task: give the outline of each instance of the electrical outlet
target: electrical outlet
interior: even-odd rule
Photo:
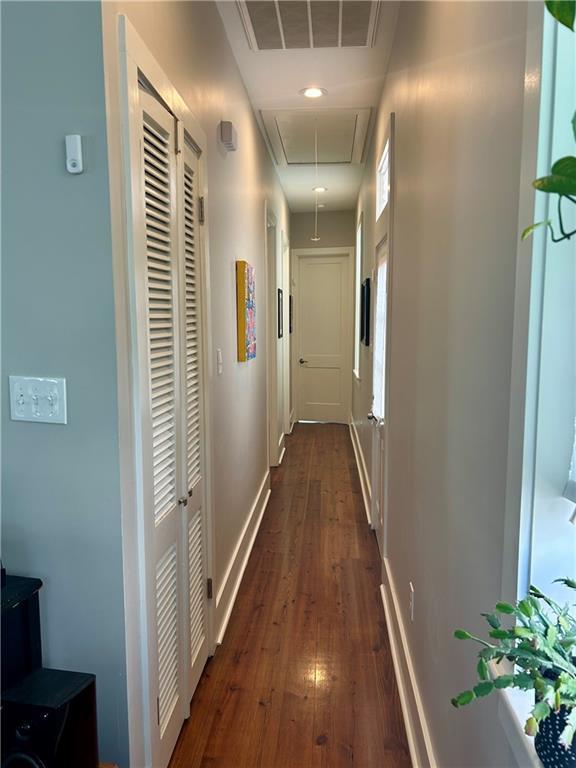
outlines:
[[[415,595],[413,583],[409,581],[409,609],[410,621],[414,623],[415,611]]]

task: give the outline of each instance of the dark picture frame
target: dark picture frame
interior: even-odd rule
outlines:
[[[277,289],[277,330],[279,339],[283,338],[283,293],[282,289]]]
[[[371,336],[370,330],[371,308],[371,279],[367,277],[362,284],[361,297],[361,340],[367,347],[370,346]]]
[[[293,333],[293,297],[290,293],[289,298],[289,334]]]
[[[360,328],[359,332],[360,338],[360,342],[363,342],[365,337],[365,285],[363,282],[360,287]]]

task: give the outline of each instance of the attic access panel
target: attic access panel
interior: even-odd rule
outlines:
[[[318,164],[353,164],[362,162],[371,109],[338,108],[317,110],[265,110],[261,112],[262,119],[277,165],[290,165],[311,164],[315,163],[315,132],[318,137]]]
[[[347,47],[373,47],[376,36],[380,0],[240,0],[237,4],[250,47],[255,51]]]

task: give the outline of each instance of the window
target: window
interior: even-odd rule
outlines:
[[[375,417],[382,420],[386,417],[386,370],[387,324],[387,288],[388,270],[387,251],[379,251],[378,256],[378,264],[376,293],[375,332],[373,360],[373,399],[372,410]]]
[[[522,597],[531,582],[562,603],[568,599],[565,588],[554,583],[555,579],[576,574],[576,526],[572,525],[576,504],[576,259],[573,242],[552,243],[546,231],[542,230],[534,236],[530,302],[529,359],[526,383],[525,448],[523,466],[523,490],[518,591]],[[570,32],[547,19],[542,67],[541,124],[541,137],[538,149],[538,174],[544,176],[553,160],[573,152],[573,138],[569,129],[572,116],[571,101],[564,96],[576,87],[573,40]],[[551,219],[557,229],[556,198],[537,195],[535,220]],[[564,224],[567,231],[576,227],[576,216],[572,206],[566,208]]]
[[[378,220],[388,204],[389,198],[390,183],[389,162],[389,141],[387,141],[378,166],[377,179],[376,212],[376,220]]]
[[[359,380],[360,376],[360,347],[361,325],[361,301],[362,279],[362,246],[363,242],[362,223],[362,215],[358,224],[356,235],[355,264],[355,316],[354,339],[354,374]]]

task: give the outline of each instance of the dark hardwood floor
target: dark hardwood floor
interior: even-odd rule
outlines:
[[[380,569],[376,540],[367,523],[348,428],[340,425],[297,424],[288,440],[283,465],[272,472],[272,494],[253,549],[223,643],[206,667],[192,703],[191,717],[182,730],[170,768],[339,768],[346,765],[361,768],[385,768],[411,766],[379,591]]]

